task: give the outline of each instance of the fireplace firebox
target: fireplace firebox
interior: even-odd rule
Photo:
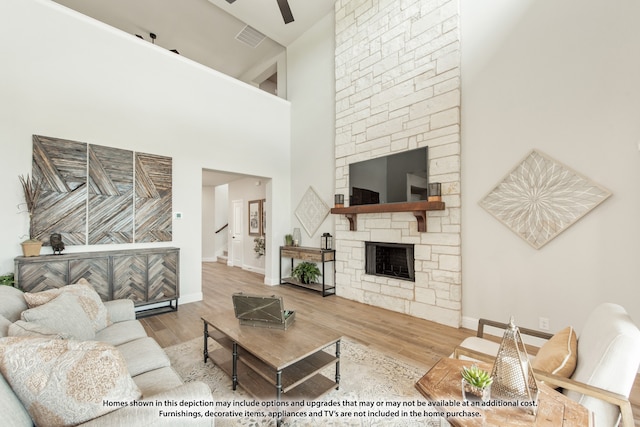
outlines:
[[[414,256],[414,245],[410,244],[384,243],[378,242],[365,242],[365,268],[366,274],[395,278],[403,280],[415,281]]]

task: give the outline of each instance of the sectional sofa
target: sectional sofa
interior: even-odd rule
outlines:
[[[136,318],[132,301],[126,300],[102,301],[88,282],[82,281],[76,284],[37,293],[26,293],[9,286],[0,286],[0,411],[2,424],[17,427],[79,425],[87,426],[172,425],[213,426],[214,418],[203,416],[212,400],[210,388],[202,382],[184,383],[170,365],[170,361],[163,349],[149,336]]]

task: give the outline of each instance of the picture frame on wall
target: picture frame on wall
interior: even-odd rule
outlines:
[[[262,228],[262,200],[253,200],[248,202],[248,234],[251,236],[260,236]]]
[[[262,210],[261,229],[261,235],[266,235],[266,231],[267,227],[266,222],[266,199],[262,199],[261,204]]]

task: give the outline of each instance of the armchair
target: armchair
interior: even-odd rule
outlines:
[[[605,303],[596,307],[590,314],[578,339],[577,367],[569,379],[536,369],[534,371],[537,380],[556,387],[561,387],[566,396],[588,408],[594,415],[596,426],[616,427],[621,419],[623,427],[634,427],[634,421],[631,406],[628,398],[640,365],[640,332],[623,307],[610,303]],[[458,358],[464,357],[493,363],[499,348],[499,343],[484,338],[484,325],[505,328],[508,324],[481,319],[478,326],[477,336],[465,339],[454,351],[453,357]],[[525,328],[519,328],[521,334],[546,339],[551,339],[551,334]]]

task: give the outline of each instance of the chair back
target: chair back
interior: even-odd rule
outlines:
[[[578,362],[571,379],[629,397],[640,363],[640,331],[626,312],[624,308],[619,305],[611,303],[605,303],[596,307],[590,314],[578,338]],[[618,425],[620,414],[619,408],[607,402],[572,391],[565,391],[568,397],[586,407],[594,413],[596,426],[613,427]]]

